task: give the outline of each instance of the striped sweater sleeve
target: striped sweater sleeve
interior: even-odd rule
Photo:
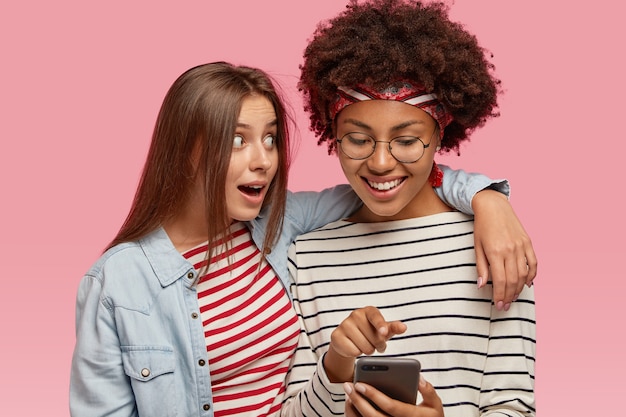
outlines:
[[[522,417],[535,416],[534,382],[535,378],[535,321],[534,294],[532,289],[525,288],[518,300],[512,304],[509,312],[501,312],[492,307],[492,312],[487,357],[484,365],[479,404],[481,416],[488,417],[501,416]]]
[[[297,286],[292,284],[291,289],[294,300],[294,305],[301,327],[298,346],[292,360],[290,369],[287,375],[287,383],[285,399],[281,411],[281,416],[323,416],[344,415],[345,403],[345,395],[341,383],[330,383],[323,366],[323,355],[319,355],[314,352],[311,342],[306,332],[297,292]],[[297,272],[295,265],[295,248],[293,244],[289,251],[290,256],[289,269],[293,277]]]

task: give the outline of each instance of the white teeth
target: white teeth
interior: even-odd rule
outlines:
[[[401,183],[401,179],[396,179],[396,180],[388,182],[380,183],[373,182],[368,180],[368,183],[371,187],[381,191],[384,191],[389,190],[396,187]]]
[[[257,185],[252,185],[254,186],[249,186],[249,188],[255,189],[259,190],[257,189],[261,189],[264,187]]]

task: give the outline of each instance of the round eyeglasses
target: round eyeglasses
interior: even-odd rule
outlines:
[[[426,145],[419,137],[413,136],[402,136],[396,137],[388,141],[380,141],[367,134],[359,132],[349,132],[342,136],[337,142],[342,152],[351,159],[358,160],[363,160],[368,158],[374,154],[377,143],[387,143],[389,151],[393,158],[402,163],[413,163],[418,161],[423,156],[425,149],[430,146],[430,142]],[[437,130],[436,127],[431,136],[431,142],[433,135]]]

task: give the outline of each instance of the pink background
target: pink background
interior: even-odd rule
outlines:
[[[66,416],[70,361],[74,340],[74,297],[79,280],[123,222],[135,189],[158,108],[168,87],[181,72],[197,64],[221,59],[265,68],[281,80],[298,115],[301,143],[291,178],[291,189],[318,189],[344,180],[336,161],[313,143],[295,86],[302,51],[317,22],[343,9],[344,1],[243,0],[237,1],[126,1],[92,2],[61,0],[57,1],[3,2],[0,8],[0,177],[2,192],[0,318],[2,336],[0,360],[0,414],[18,416]],[[451,17],[463,21],[494,54],[497,72],[507,90],[501,101],[502,116],[477,133],[459,157],[439,158],[440,162],[509,179],[513,186],[512,202],[531,236],[541,263],[536,288],[538,327],[536,384],[539,416],[578,416],[620,414],[626,390],[624,348],[624,242],[625,228],[622,213],[624,149],[624,10],[618,1],[579,2],[562,0],[545,1],[457,0],[452,6]]]

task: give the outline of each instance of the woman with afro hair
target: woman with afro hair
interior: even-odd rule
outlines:
[[[515,302],[502,309],[491,301],[492,282],[476,288],[478,253],[473,244],[474,218],[454,210],[435,194],[444,176],[434,160],[436,153],[454,151],[491,117],[496,117],[500,84],[482,46],[461,24],[450,21],[445,4],[403,0],[372,0],[362,3],[353,0],[344,12],[319,26],[305,52],[299,86],[304,95],[312,129],[338,158],[347,180],[365,205],[351,216],[302,235],[289,248],[289,262],[294,303],[303,328],[288,378],[283,415],[345,415],[481,416],[534,416],[535,315],[533,287],[523,288]],[[356,357],[367,355],[419,359],[422,369],[417,404],[402,403],[363,383],[353,383]],[[525,265],[517,265],[518,269],[535,267],[533,258]]]

